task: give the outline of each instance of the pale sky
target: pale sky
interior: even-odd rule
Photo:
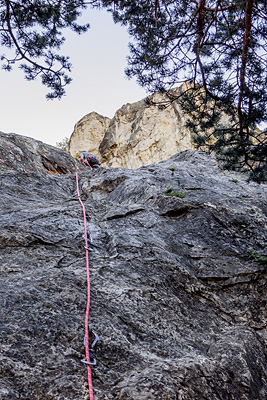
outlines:
[[[87,10],[82,21],[90,23],[91,27],[87,33],[79,36],[70,31],[63,35],[67,38],[62,53],[69,56],[73,67],[71,75],[73,82],[67,87],[66,96],[59,100],[46,100],[45,95],[49,90],[38,80],[28,83],[24,78],[23,72],[19,70],[8,72],[0,70],[1,87],[0,106],[0,131],[7,133],[11,132],[30,137],[54,145],[66,137],[70,137],[76,123],[86,114],[95,111],[104,116],[112,118],[117,110],[124,104],[138,101],[147,96],[145,90],[138,86],[134,80],[127,80],[124,71],[127,64],[126,58],[129,53],[128,46],[129,38],[125,28],[114,24],[111,15],[103,11]],[[6,49],[0,48],[0,54],[4,53]]]

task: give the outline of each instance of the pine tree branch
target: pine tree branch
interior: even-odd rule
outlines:
[[[245,16],[245,30],[243,40],[243,46],[241,62],[240,75],[240,90],[237,109],[240,127],[240,135],[242,138],[244,134],[243,129],[243,118],[242,105],[245,85],[246,69],[247,64],[249,47],[251,40],[252,15],[253,6],[256,0],[248,0],[246,5]]]
[[[10,6],[10,1],[5,0],[6,6],[6,18],[5,18],[10,36],[15,46],[17,51],[25,61],[27,61],[39,70],[38,74],[42,72],[42,71],[46,71],[51,72],[56,74],[58,71],[53,70],[51,67],[48,68],[42,65],[37,63],[28,57],[26,55],[27,51],[26,49],[24,53],[21,48],[21,47],[17,41],[12,29],[11,25]]]

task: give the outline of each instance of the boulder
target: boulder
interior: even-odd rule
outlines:
[[[105,132],[108,127],[110,122],[110,118],[102,116],[95,112],[91,112],[83,117],[82,119],[75,124],[74,130],[70,138],[68,149],[72,156],[77,157],[83,151],[87,151],[92,153],[96,155],[96,157],[101,158],[99,151],[99,146],[104,136]]]
[[[95,400],[233,400],[265,400],[267,395],[266,306],[266,186],[246,181],[243,175],[221,171],[211,154],[188,150],[163,161],[134,170],[108,167],[78,172],[79,186],[87,217],[87,225],[92,243],[89,254],[91,293],[90,322],[101,339],[95,354],[97,364],[92,370]],[[13,163],[9,169],[0,171],[1,199],[0,257],[1,275],[0,301],[1,325],[1,353],[0,400],[88,400],[87,374],[85,366],[81,361],[84,357],[84,319],[87,299],[83,217],[82,208],[78,200],[75,174],[48,174],[41,171],[12,170]],[[24,154],[30,165],[32,150]],[[9,160],[16,147],[5,152]]]

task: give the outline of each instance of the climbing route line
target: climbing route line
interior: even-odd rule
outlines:
[[[85,319],[85,347],[86,359],[82,361],[87,365],[88,380],[89,392],[89,400],[93,400],[93,389],[91,371],[91,365],[93,364],[90,359],[89,336],[89,321],[90,299],[90,282],[89,259],[89,253],[87,229],[86,214],[85,207],[81,199],[79,189],[78,173],[76,171],[76,180],[77,192],[78,198],[83,210],[84,224],[84,233],[85,243],[86,261],[87,283],[87,301]]]

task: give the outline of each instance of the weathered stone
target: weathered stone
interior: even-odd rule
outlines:
[[[65,174],[77,171],[85,170],[86,168],[66,152],[58,148],[45,144],[40,141],[13,133],[5,134],[7,133],[0,132],[0,166],[1,170],[14,170],[24,172],[33,172],[55,174]]]
[[[165,161],[135,170],[104,168],[79,173],[79,186],[86,210],[88,226],[93,242],[90,254],[91,296],[90,322],[101,338],[96,356],[98,364],[92,369],[95,400],[233,400],[265,400],[267,395],[266,358],[266,265],[249,257],[248,249],[263,255],[266,250],[266,186],[246,182],[243,175],[221,172],[212,156],[201,152],[187,151],[176,155]],[[84,357],[84,318],[86,303],[86,280],[82,209],[77,198],[75,174],[55,175],[1,170],[1,224],[0,235],[1,287],[0,291],[1,317],[1,361],[0,400],[88,400],[86,369],[80,360]],[[165,195],[166,189],[173,185],[173,192],[186,194],[184,198]]]
[[[177,101],[165,108],[160,108],[157,106],[147,106],[144,100],[131,104],[127,104],[117,111],[109,126],[101,143],[99,149],[102,157],[102,161],[108,166],[132,168],[136,168],[166,159],[178,152],[188,149],[193,149],[193,145],[190,132],[185,125],[187,117],[181,108]],[[164,94],[155,93],[149,97],[151,101],[159,104],[167,100]],[[173,89],[173,94],[178,94],[181,88]]]
[[[177,99],[170,104],[169,99],[166,94],[159,93],[155,93],[148,97],[150,105],[149,107],[144,98],[136,103],[123,105],[115,114],[111,120],[94,112],[87,115],[77,123],[70,139],[69,150],[72,155],[76,157],[82,150],[86,150],[95,154],[100,160],[103,166],[131,168],[137,168],[166,159],[179,152],[190,149],[194,149],[191,133],[186,124],[190,116],[183,111]],[[180,87],[172,89],[171,94],[178,97],[188,84],[185,84]],[[222,114],[220,123],[229,124],[229,118]]]
[[[87,151],[92,153],[96,155],[99,159],[101,156],[99,152],[99,146],[104,136],[105,132],[109,125],[110,119],[107,117],[102,116],[95,112],[91,112],[83,117],[82,119],[75,124],[74,130],[70,138],[69,145],[69,151],[72,156],[76,157],[83,151]]]
[[[89,151],[96,155],[104,166],[136,168],[166,159],[178,152],[188,149],[193,149],[193,145],[190,132],[185,125],[187,117],[181,108],[177,101],[165,108],[164,107],[152,106],[148,107],[144,98],[136,103],[123,105],[115,114],[114,119],[110,119],[93,112],[85,116],[76,124],[69,143],[69,151],[75,158],[83,150]],[[148,97],[152,101],[160,103],[167,101],[164,94],[156,93]],[[173,94],[179,94],[181,89],[177,88],[172,90]]]

